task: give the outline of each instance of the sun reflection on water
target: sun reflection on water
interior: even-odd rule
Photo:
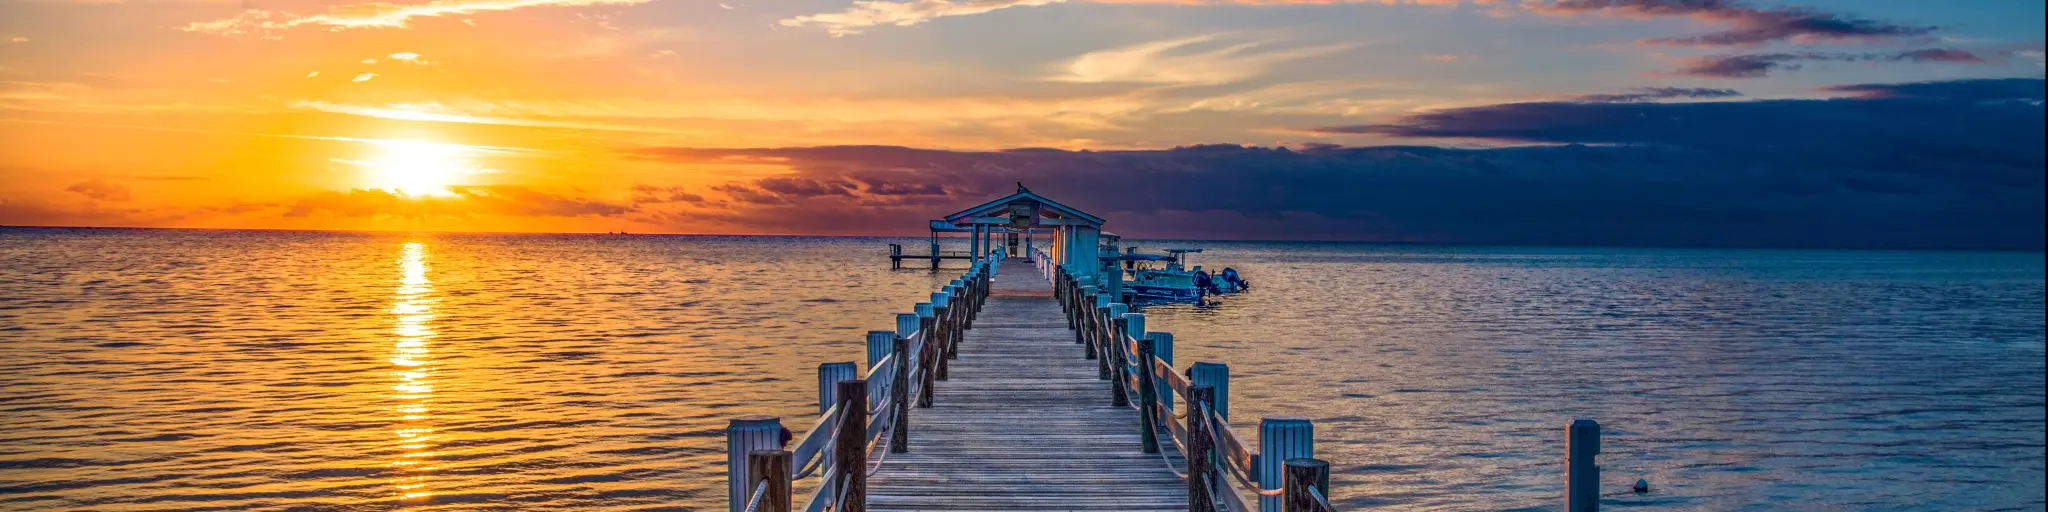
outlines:
[[[439,468],[432,464],[435,433],[430,421],[435,367],[430,343],[435,334],[432,324],[435,300],[431,281],[427,277],[428,252],[424,243],[414,241],[404,244],[399,259],[401,274],[390,311],[394,318],[393,347],[390,359],[396,380],[394,391],[398,456],[391,464],[399,474],[393,481],[401,502],[417,502],[433,496],[428,486],[429,475]]]

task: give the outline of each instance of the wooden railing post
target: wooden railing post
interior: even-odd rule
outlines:
[[[909,439],[910,393],[909,381],[910,357],[910,339],[903,334],[893,338],[895,368],[892,377],[890,396],[884,399],[894,408],[893,415],[890,452],[903,453],[909,451],[910,443]]]
[[[1156,407],[1159,397],[1152,364],[1154,347],[1153,337],[1141,335],[1138,339],[1140,411],[1141,417],[1141,448],[1144,453],[1158,453],[1160,449],[1157,433]]]
[[[1185,454],[1188,478],[1189,512],[1215,512],[1214,501],[1211,492],[1211,481],[1215,478],[1211,466],[1215,449],[1209,431],[1207,406],[1213,396],[1213,387],[1191,385],[1188,389],[1189,412],[1186,418],[1187,446],[1190,452]]]
[[[865,380],[855,379],[838,382],[841,413],[838,434],[834,441],[834,465],[838,470],[841,485],[836,488],[845,498],[834,510],[844,512],[864,512],[866,485],[865,479],[868,412],[867,386]]]
[[[915,360],[915,364],[906,364],[904,368],[917,367],[922,375],[913,375],[918,381],[919,391],[915,399],[918,407],[927,408],[932,405],[933,372],[928,355],[931,351],[931,347],[941,338],[941,333],[937,332],[942,324],[938,320],[936,307],[929,303],[918,303],[915,308],[920,318],[920,342],[903,362],[910,363]]]
[[[1097,349],[1095,345],[1095,327],[1093,323],[1096,318],[1096,308],[1094,301],[1096,290],[1094,286],[1085,284],[1078,287],[1078,291],[1075,298],[1075,308],[1079,326],[1077,333],[1088,350],[1087,359],[1097,359]]]
[[[1289,459],[1314,457],[1314,426],[1309,419],[1297,417],[1266,417],[1261,420],[1259,427],[1259,453],[1254,463],[1257,472],[1256,479],[1261,489],[1281,489],[1284,484],[1285,471],[1284,464]],[[1280,496],[1260,496],[1259,501],[1260,510],[1280,510],[1283,504]]]
[[[948,380],[948,368],[947,359],[944,355],[952,339],[952,332],[956,325],[954,318],[953,297],[949,292],[932,293],[931,298],[938,327],[935,332],[939,336],[926,338],[924,360],[931,363],[929,375],[933,375],[933,381]]]
[[[1328,483],[1328,462],[1319,459],[1305,458],[1293,458],[1285,461],[1285,479],[1283,497],[1285,504],[1284,512],[1322,512],[1322,508],[1318,506],[1316,498],[1310,494],[1310,489],[1314,489],[1327,499],[1329,494]]]
[[[1106,337],[1107,356],[1106,360],[1110,369],[1111,376],[1112,406],[1129,406],[1127,387],[1128,380],[1125,372],[1127,364],[1123,340],[1127,327],[1128,319],[1119,316],[1111,320],[1111,324]]]
[[[792,512],[792,453],[786,450],[775,449],[773,450],[757,450],[750,453],[748,467],[749,471],[748,488],[750,492],[764,481],[768,484],[759,498],[760,506],[755,510],[759,512]]]
[[[836,383],[843,380],[859,378],[857,364],[852,362],[837,362],[819,364],[818,371],[819,415],[823,414],[836,404]],[[872,341],[872,332],[870,337]]]
[[[1600,469],[1595,459],[1600,450],[1601,427],[1594,419],[1576,419],[1568,426],[1566,475],[1567,489],[1565,494],[1566,512],[1598,512],[1600,484],[1599,479]]]
[[[727,441],[729,496],[731,512],[743,512],[755,485],[748,480],[749,454],[756,450],[771,449],[782,449],[786,440],[786,431],[776,417],[755,416],[730,420],[726,433]]]
[[[949,360],[957,358],[959,346],[964,340],[965,333],[972,321],[971,320],[974,309],[974,300],[971,292],[963,285],[957,284],[947,288],[954,313],[954,326],[947,331],[952,335],[945,346],[944,357]]]

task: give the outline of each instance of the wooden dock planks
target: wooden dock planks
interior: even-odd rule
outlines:
[[[1076,343],[1048,283],[1034,272],[1029,262],[1020,258],[1006,263],[992,284],[991,295],[950,366],[950,380],[936,383],[933,408],[911,410],[910,452],[891,454],[868,482],[867,504],[871,510],[1089,510],[1112,511],[1186,510],[1186,482],[1166,468],[1159,455],[1141,452],[1139,417],[1133,409],[1111,405],[1110,383],[1098,379],[1096,362],[1085,358],[1085,347]]]

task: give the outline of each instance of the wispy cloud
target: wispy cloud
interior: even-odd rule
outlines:
[[[794,27],[821,27],[834,36],[858,34],[871,27],[884,26],[911,26],[939,18],[980,14],[1007,8],[1038,6],[1065,2],[1069,0],[907,0],[903,1],[861,0],[845,11],[800,16],[779,20],[780,25]],[[1360,4],[1456,6],[1463,0],[1080,0],[1090,3],[1203,5],[1283,5]]]
[[[1707,56],[1693,59],[1678,73],[1686,75],[1714,78],[1750,78],[1763,77],[1776,70],[1796,70],[1802,67],[1801,62],[1813,61],[1854,62],[1949,62],[1980,63],[1986,60],[1971,52],[1954,49],[1919,49],[1899,52],[1854,53],[1806,52]]]
[[[1269,49],[1275,42],[1268,40],[1244,42],[1211,49],[1187,51],[1187,49],[1228,38],[1223,33],[1151,42],[1120,48],[1092,52],[1079,56],[1068,63],[1064,74],[1051,77],[1055,81],[1078,82],[1125,82],[1179,85],[1211,85],[1237,82],[1258,76],[1275,64],[1331,54],[1356,46],[1351,44],[1326,45],[1284,49]]]
[[[1573,97],[1574,101],[1597,103],[1628,103],[1667,99],[1719,99],[1743,96],[1741,92],[1732,89],[1710,88],[1649,87],[1635,88],[1634,92],[1617,94],[1590,94]]]
[[[1066,0],[917,0],[901,1],[865,0],[855,2],[851,8],[843,12],[806,15],[780,20],[780,25],[792,27],[814,26],[823,28],[835,36],[857,34],[870,27],[890,25],[897,26],[910,26],[943,17],[980,14],[1004,8],[1038,6],[1062,2]]]
[[[230,36],[250,36],[277,37],[278,32],[304,25],[326,26],[331,30],[355,28],[404,28],[414,17],[432,17],[518,9],[529,7],[556,6],[627,5],[645,3],[653,0],[437,0],[421,4],[397,4],[382,2],[357,3],[333,7],[321,14],[305,15],[257,9],[247,10],[233,17],[211,21],[190,23],[180,28],[185,31]]]
[[[1936,31],[1939,27],[1906,25],[1867,19],[1803,7],[1758,8],[1735,0],[1559,0],[1553,3],[1524,2],[1523,8],[1532,12],[1549,15],[1574,15],[1589,14],[1637,18],[1660,17],[1679,17],[1732,25],[1729,30],[1701,35],[1645,39],[1642,43],[1688,46],[1724,46],[1753,45],[1782,40],[1804,41],[1821,40],[1866,40],[1925,35]]]

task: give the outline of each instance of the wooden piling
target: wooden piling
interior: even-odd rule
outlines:
[[[839,426],[833,449],[834,467],[838,469],[840,486],[836,488],[845,498],[834,511],[855,512],[865,512],[866,487],[865,483],[868,410],[867,386],[864,380],[855,379],[838,382],[841,413]]]
[[[759,512],[792,512],[792,453],[786,450],[776,449],[774,450],[757,450],[749,453],[749,491],[759,487],[762,482],[768,483],[759,498],[750,497],[750,501],[758,499],[760,505],[755,510]]]
[[[1600,470],[1596,458],[1600,450],[1601,426],[1593,419],[1575,419],[1567,428],[1567,448],[1565,510],[1569,512],[1597,512],[1599,508]]]
[[[1213,396],[1213,387],[1190,385],[1187,391],[1189,413],[1186,418],[1187,446],[1189,451],[1186,455],[1189,512],[1215,512],[1214,501],[1211,494],[1212,481],[1216,476],[1212,471],[1213,460],[1215,449],[1206,416],[1208,403]]]
[[[1268,417],[1261,420],[1259,428],[1259,456],[1256,462],[1257,480],[1261,489],[1281,489],[1284,484],[1285,471],[1284,464],[1289,459],[1314,457],[1314,427],[1309,419],[1297,417]],[[1279,510],[1284,506],[1279,496],[1260,496],[1259,510]]]
[[[1321,512],[1325,510],[1321,505],[1320,500],[1310,493],[1311,488],[1328,498],[1328,485],[1329,465],[1326,461],[1310,458],[1294,458],[1284,461],[1286,477],[1283,487],[1284,512]]]
[[[1229,389],[1229,382],[1230,370],[1227,364],[1215,362],[1195,362],[1188,371],[1190,384],[1207,385],[1216,388],[1214,410],[1217,417],[1227,421],[1228,417]]]
[[[745,507],[753,489],[753,485],[748,481],[748,455],[757,450],[778,450],[784,448],[785,430],[777,417],[754,416],[730,420],[726,433],[727,439],[729,498],[731,512],[742,512]]]
[[[818,368],[819,415],[825,414],[836,402],[836,383],[843,380],[859,378],[857,364],[850,362],[821,363]]]
[[[1173,353],[1173,334],[1164,332],[1148,332],[1146,336],[1153,341],[1154,358],[1165,365],[1169,370],[1174,366]],[[1174,398],[1176,396],[1174,390],[1170,388],[1168,383],[1161,379],[1154,379],[1158,387],[1156,393],[1160,400],[1160,404],[1168,412],[1173,412],[1176,408]]]

